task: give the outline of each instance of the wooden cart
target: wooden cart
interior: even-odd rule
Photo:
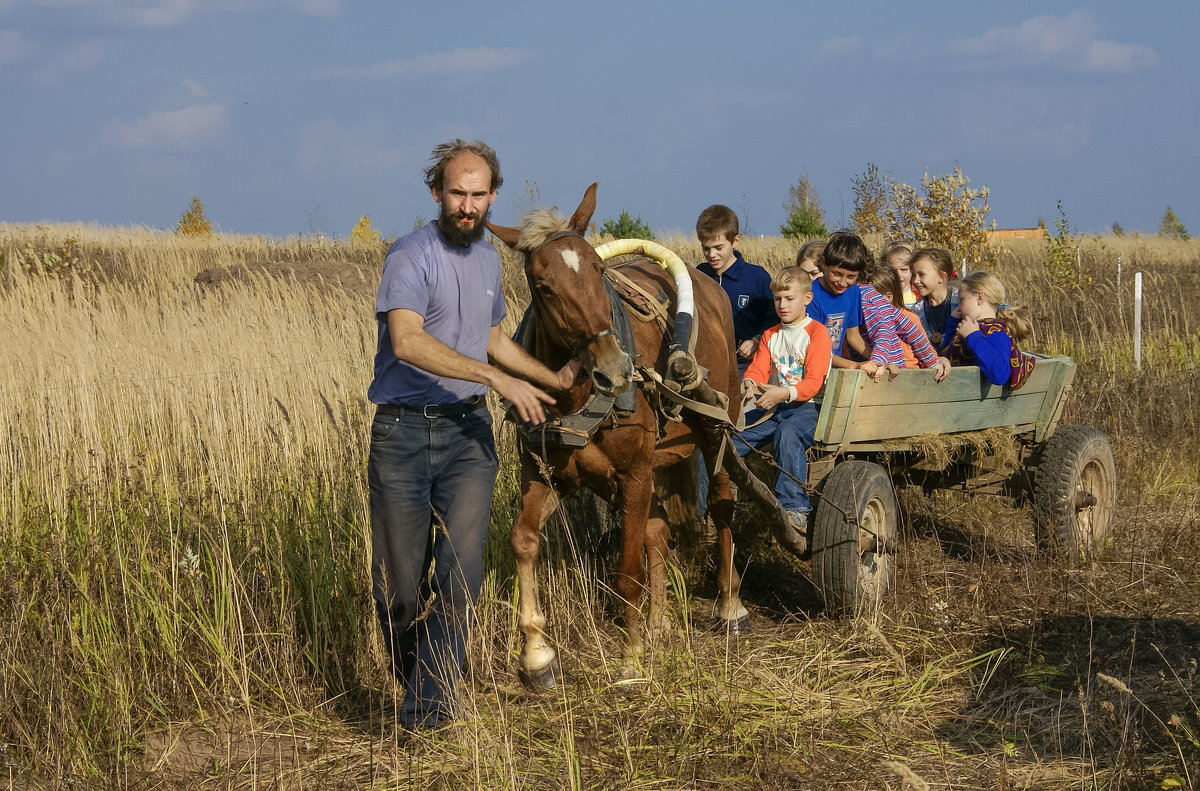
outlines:
[[[936,383],[933,371],[904,371],[892,381],[875,382],[860,370],[833,369],[824,388],[807,483],[817,491],[808,537],[814,580],[824,595],[829,615],[846,615],[875,606],[890,582],[898,522],[895,482],[915,482],[925,487],[1005,494],[1032,502],[1038,546],[1080,560],[1107,543],[1116,499],[1116,476],[1111,448],[1105,434],[1089,426],[1059,426],[1060,417],[1075,374],[1075,365],[1070,359],[1036,356],[1035,370],[1024,386],[1015,392],[986,382],[976,367],[953,368],[945,380]],[[1002,453],[980,453],[975,432],[1000,427],[1010,429],[1013,445]],[[942,463],[932,463],[922,451],[932,439],[960,449]]]

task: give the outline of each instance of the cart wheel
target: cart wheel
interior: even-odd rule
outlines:
[[[850,460],[836,465],[823,482],[813,525],[813,570],[815,584],[824,596],[827,614],[831,617],[843,617],[873,611],[890,585],[897,531],[898,511],[891,478],[880,465],[860,460]]]
[[[1089,426],[1073,425],[1060,427],[1043,445],[1034,478],[1033,495],[1033,510],[1039,548],[1063,554],[1068,560],[1077,561],[1089,557],[1109,544],[1111,525],[1116,499],[1116,473],[1111,447],[1105,433]]]

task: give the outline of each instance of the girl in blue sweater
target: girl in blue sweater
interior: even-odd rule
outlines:
[[[966,276],[959,287],[957,305],[951,313],[946,329],[946,337],[950,339],[943,352],[953,365],[977,365],[986,379],[994,385],[1006,385],[1012,390],[1020,389],[1033,371],[1034,358],[1020,351],[1017,345],[1032,337],[1032,326],[1021,307],[1009,305],[1006,301],[1006,292],[1000,280],[990,273],[979,271]]]

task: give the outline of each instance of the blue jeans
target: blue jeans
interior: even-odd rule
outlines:
[[[820,407],[811,401],[780,404],[772,417],[760,424],[747,429],[734,437],[734,447],[741,456],[747,455],[752,447],[760,448],[772,442],[774,457],[779,467],[801,482],[806,481],[807,469],[806,452],[813,442]],[[777,472],[774,493],[785,510],[807,512],[812,511],[808,496],[801,485],[787,475]],[[762,417],[763,411],[756,409],[746,414],[747,425]]]
[[[480,590],[484,549],[498,464],[488,411],[481,407],[462,416],[440,417],[376,415],[372,425],[368,472],[372,535],[372,586],[377,615],[391,657],[392,671],[406,689],[400,721],[407,727],[438,726],[453,716],[455,686],[462,674],[471,611]]]

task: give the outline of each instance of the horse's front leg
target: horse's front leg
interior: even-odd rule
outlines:
[[[643,553],[649,549],[646,544],[653,485],[651,469],[648,464],[622,477],[621,486],[624,535],[622,555],[617,587],[625,605],[626,649],[626,663],[622,675],[629,676],[636,674],[636,666],[645,649],[641,632],[640,601],[645,588],[646,574]],[[665,544],[660,554],[665,556]],[[656,550],[649,550],[652,557]]]
[[[541,530],[560,502],[557,493],[545,482],[523,473],[522,498],[521,511],[511,530],[510,541],[514,555],[518,582],[518,625],[523,637],[523,645],[520,657],[520,678],[529,687],[552,688],[556,686],[560,673],[555,651],[545,634],[547,620],[541,607],[536,576],[536,564],[539,552]]]

